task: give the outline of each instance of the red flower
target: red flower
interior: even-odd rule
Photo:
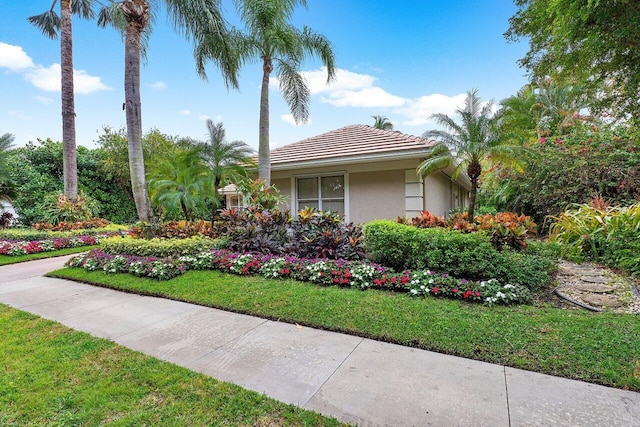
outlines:
[[[475,294],[476,297],[480,297],[481,295],[479,291],[476,291]]]
[[[452,291],[455,295],[456,294],[458,293],[458,288],[456,287],[457,288],[453,288]]]
[[[433,293],[436,294],[439,292],[439,288],[438,287],[434,287],[432,290]]]

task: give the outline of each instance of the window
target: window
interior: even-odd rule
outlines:
[[[227,204],[226,208],[243,209],[244,207],[243,200],[243,196],[241,195],[227,195],[226,200]]]
[[[306,207],[315,208],[322,211],[330,211],[345,215],[345,175],[337,175],[335,176],[302,177],[296,179],[297,199],[297,209],[302,209]]]

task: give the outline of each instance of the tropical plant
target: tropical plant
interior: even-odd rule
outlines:
[[[394,128],[393,124],[390,121],[387,117],[385,117],[378,115],[372,116],[373,120],[374,118],[374,128],[384,130],[393,130]]]
[[[226,133],[222,122],[215,124],[209,118],[206,122],[208,133],[208,139],[204,142],[195,142],[196,147],[199,149],[201,159],[208,168],[212,181],[212,222],[221,204],[222,195],[218,192],[224,186],[231,183],[239,183],[249,178],[249,174],[246,168],[253,165],[253,160],[251,157],[254,152],[252,148],[242,141],[236,140],[229,143],[225,137]]]
[[[81,193],[74,199],[69,199],[63,194],[54,194],[46,195],[44,202],[45,220],[53,225],[57,225],[61,222],[68,222],[89,221],[94,217],[98,209],[98,203],[91,197]]]
[[[194,211],[199,210],[204,210],[211,194],[210,189],[210,176],[206,167],[200,160],[198,150],[182,150],[164,160],[149,173],[149,184],[151,191],[151,199],[154,204],[162,206],[169,213],[177,211],[181,213],[187,221],[194,220]]]
[[[9,202],[16,196],[14,185],[8,170],[7,158],[9,149],[10,149],[14,140],[14,135],[7,133],[0,135],[0,202],[4,201]],[[2,209],[2,203],[0,203],[0,212]]]
[[[231,41],[237,57],[238,64],[261,60],[263,73],[261,87],[259,131],[258,177],[270,185],[269,110],[269,85],[272,72],[276,72],[280,89],[290,109],[296,123],[307,123],[309,115],[310,93],[304,78],[299,71],[303,61],[309,56],[318,56],[327,68],[327,83],[335,77],[334,55],[329,42],[324,36],[305,26],[301,31],[289,24],[295,7],[299,4],[306,7],[306,0],[236,0],[237,7],[247,32],[234,32]],[[196,55],[201,75],[206,76],[204,66],[207,60],[215,59],[219,54],[219,49],[213,40],[203,39],[196,49]],[[227,85],[236,86],[238,82],[225,75]]]
[[[54,0],[49,10],[42,14],[29,17],[29,22],[39,28],[45,36],[54,39],[60,34],[61,66],[61,96],[63,151],[64,193],[67,198],[73,200],[78,196],[78,180],[76,146],[74,86],[73,73],[73,57],[72,14],[85,19],[91,19],[95,16],[92,8],[93,0],[60,0],[60,16],[54,11],[58,0]]]
[[[493,103],[489,101],[483,105],[476,89],[468,92],[465,101],[465,107],[455,110],[462,123],[458,123],[453,119],[442,113],[431,115],[437,124],[446,129],[429,130],[423,134],[423,138],[435,138],[440,142],[427,150],[426,159],[418,166],[417,171],[423,177],[449,167],[453,167],[452,179],[456,179],[464,169],[471,180],[471,187],[469,207],[468,211],[470,220],[473,220],[477,192],[482,171],[482,162],[490,158],[492,162],[507,164],[518,168],[522,168],[522,161],[518,157],[518,147],[510,142],[513,135],[499,131],[499,121],[500,117],[492,114]]]
[[[245,206],[255,208],[261,210],[279,210],[279,205],[287,203],[287,196],[281,194],[280,190],[274,185],[267,185],[265,181],[261,179],[255,179],[257,180],[246,181],[242,181],[239,186],[239,188],[245,199]]]
[[[214,57],[223,72],[235,76],[235,72],[225,65],[232,64],[232,55],[227,47],[226,26],[219,10],[219,2],[215,0],[190,0],[186,1],[166,0],[151,1],[147,0],[128,0],[112,1],[101,8],[98,21],[99,26],[111,25],[123,31],[125,48],[125,103],[129,162],[132,190],[139,218],[143,221],[154,221],[154,215],[147,190],[142,142],[142,113],[140,91],[140,58],[145,48],[144,40],[148,37],[153,19],[150,4],[164,3],[176,29],[194,40],[197,44],[206,40],[219,47]]]

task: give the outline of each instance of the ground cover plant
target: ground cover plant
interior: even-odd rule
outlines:
[[[94,236],[82,235],[77,237],[60,238],[28,241],[0,241],[0,255],[16,256],[23,255],[27,255],[36,253],[57,251],[63,249],[97,245],[100,240],[101,236]]]
[[[347,333],[400,344],[554,375],[640,391],[640,348],[632,338],[640,335],[640,324],[634,316],[557,309],[545,306],[495,306],[472,305],[460,299],[413,298],[407,293],[384,291],[364,291],[336,286],[322,287],[289,279],[282,281],[259,276],[240,276],[218,271],[191,271],[167,281],[133,277],[128,274],[105,275],[102,271],[88,271],[76,268],[64,268],[49,275],[147,295],[153,295],[281,321]]]
[[[286,279],[291,278],[324,286],[340,286],[361,289],[375,289],[407,292],[415,296],[426,296],[456,298],[471,301],[481,302],[487,305],[500,304],[520,304],[530,302],[532,293],[521,285],[499,282],[496,278],[482,281],[472,281],[457,278],[430,270],[405,271],[398,273],[376,264],[341,259],[282,257],[271,255],[241,253],[214,249],[214,250],[175,257],[164,257],[126,255],[95,250],[73,257],[65,264],[69,267],[82,268],[89,271],[100,271],[111,274],[120,273],[129,273],[136,276],[167,280],[183,274],[190,270],[214,270],[241,275],[260,275],[274,279]]]
[[[0,304],[0,365],[3,373],[0,377],[0,425],[55,425],[59,426],[84,425],[175,425],[208,426],[214,425],[259,426],[285,425],[298,426],[341,426],[337,421],[290,405],[286,405],[264,396],[119,346],[107,340],[92,337],[30,314]]]

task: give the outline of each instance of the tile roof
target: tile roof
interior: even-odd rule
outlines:
[[[285,167],[289,164],[312,163],[320,161],[335,163],[342,161],[373,158],[371,157],[382,158],[417,157],[428,148],[436,144],[434,141],[394,131],[381,130],[367,125],[350,125],[290,144],[275,149],[270,152],[272,168]]]

